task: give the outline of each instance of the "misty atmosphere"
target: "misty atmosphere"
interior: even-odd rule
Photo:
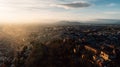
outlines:
[[[120,41],[119,43],[120,37],[120,26],[118,25],[95,25],[97,24],[89,25],[75,25],[69,24],[71,25],[64,24],[66,25],[61,24],[45,25],[37,25],[33,24],[35,25],[5,25],[0,27],[0,61],[1,67],[80,67],[78,66],[85,67],[101,67],[105,66],[110,67],[119,67],[120,59]]]
[[[118,0],[0,0],[0,67],[120,67],[120,1]]]

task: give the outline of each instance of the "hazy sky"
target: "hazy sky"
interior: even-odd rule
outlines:
[[[37,22],[46,21],[63,20],[76,20],[80,21],[82,20],[87,21],[85,20],[100,19],[120,19],[120,0],[0,0],[0,23],[7,22],[11,23],[12,22]]]

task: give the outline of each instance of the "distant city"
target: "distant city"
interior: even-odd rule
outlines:
[[[118,25],[93,25],[85,25],[71,24],[70,22],[70,25],[57,24],[51,25],[21,25],[1,27],[0,45],[0,67],[119,67],[120,65],[120,41],[120,26]]]
[[[0,67],[120,67],[120,0],[0,0]]]

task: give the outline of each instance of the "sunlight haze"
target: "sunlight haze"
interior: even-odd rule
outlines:
[[[118,0],[87,0],[0,0],[0,23],[17,23],[34,22],[38,22],[49,21],[53,22],[51,21],[67,20],[82,21],[86,21],[96,19],[120,19],[120,11],[119,7],[120,5],[120,1]]]

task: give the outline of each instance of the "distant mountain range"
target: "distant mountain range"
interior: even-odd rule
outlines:
[[[83,24],[83,23],[75,21],[58,21],[60,22],[56,22],[55,24],[60,25],[78,25]]]
[[[60,21],[55,23],[55,24],[60,25],[76,25],[89,24],[120,24],[120,19],[95,19],[97,20],[87,21]]]
[[[95,19],[97,20],[89,21],[88,22],[88,23],[99,24],[120,24],[120,19]]]

